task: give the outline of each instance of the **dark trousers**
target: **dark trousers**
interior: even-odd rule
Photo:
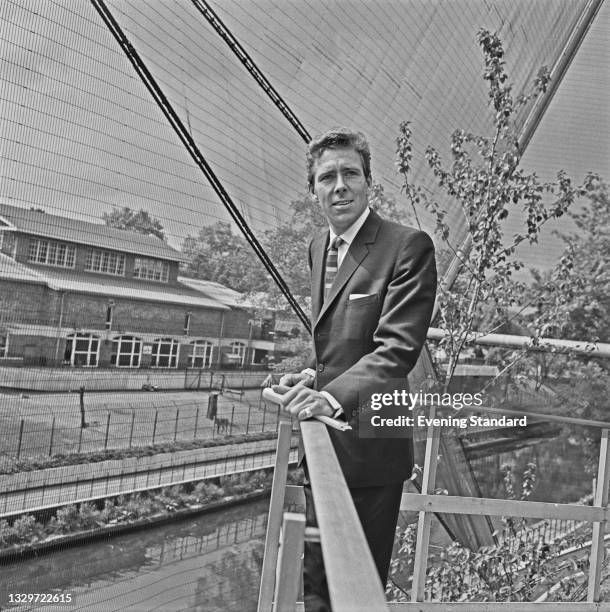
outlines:
[[[354,503],[381,580],[385,588],[391,557],[403,486],[401,482],[383,486],[355,488],[350,489]],[[304,572],[303,579],[305,612],[330,612],[331,606],[320,544],[306,542],[304,552]],[[306,484],[304,488],[306,503],[306,526],[318,527],[310,484]],[[349,561],[346,565],[346,571],[350,571]]]

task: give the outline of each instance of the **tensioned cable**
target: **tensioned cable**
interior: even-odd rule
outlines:
[[[206,19],[215,30],[225,41],[244,66],[266,93],[276,106],[306,143],[310,141],[311,137],[306,129],[290,108],[260,70],[250,56],[241,45],[206,1],[207,0],[192,0],[193,4]]]
[[[145,85],[166,117],[191,156],[208,180],[210,184],[265,267],[307,330],[311,332],[309,320],[296,300],[282,277],[257,239],[212,169],[152,75],[122,30],[105,4],[104,0],[91,0],[92,4],[110,31],[117,41]]]

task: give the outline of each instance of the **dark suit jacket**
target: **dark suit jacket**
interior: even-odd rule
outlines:
[[[353,430],[342,432],[329,428],[331,438],[349,487],[382,485],[405,480],[411,475],[413,460],[412,440],[408,438],[375,439],[359,437],[359,420],[370,418],[373,413],[367,403],[371,394],[395,386],[395,380],[403,381],[406,389],[406,376],[415,364],[426,337],[435,297],[436,273],[433,244],[427,233],[384,220],[372,210],[351,245],[339,270],[327,301],[322,305],[324,264],[329,235],[327,230],[311,242],[309,252],[309,261],[312,274],[312,330],[313,350],[308,366],[316,370],[315,389],[327,391],[339,401]],[[352,294],[363,294],[367,296],[349,300]]]

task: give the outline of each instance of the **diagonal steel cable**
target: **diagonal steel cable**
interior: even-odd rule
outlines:
[[[311,136],[295,114],[258,67],[254,61],[228,28],[214,11],[206,0],[192,0],[192,2],[197,9],[205,18],[214,29],[225,41],[229,47],[252,76],[261,87],[303,140],[306,144],[311,140]]]
[[[311,331],[309,319],[291,292],[288,286],[234,203],[226,190],[201,152],[199,148],[160,87],[108,8],[103,0],[90,0],[92,4],[124,52],[144,84],[197,165],[206,177],[208,181],[244,236],[255,252],[307,330]]]

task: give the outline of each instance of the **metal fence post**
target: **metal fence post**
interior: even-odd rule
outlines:
[[[158,417],[158,408],[155,412],[155,416],[153,426],[152,441],[152,445],[156,444],[155,443],[156,433]]]
[[[266,413],[266,406],[264,410],[263,408],[263,416],[261,432],[264,432],[265,425]]]
[[[24,427],[24,419],[22,419],[20,423],[20,427],[18,444],[17,451],[17,459],[21,458],[20,457],[21,450],[22,446],[22,442]]]
[[[109,411],[107,417],[106,429],[104,446],[104,450],[107,450],[109,434],[109,428],[110,424],[111,414]]]
[[[174,442],[176,442],[177,438],[178,427],[179,417],[179,408],[176,408],[175,428],[174,433]]]
[[[132,446],[132,442],[134,429],[135,417],[135,410],[132,410],[132,415],[130,432],[129,443],[129,448],[133,447]]]
[[[249,431],[250,418],[251,414],[251,405],[248,401],[248,411],[246,427],[246,435],[248,435]]]
[[[53,455],[52,454],[53,440],[54,436],[55,426],[56,417],[54,415],[52,422],[52,423],[49,448],[49,456]]]
[[[78,451],[76,452],[80,453],[82,448],[82,443],[83,431],[82,422],[81,425],[79,432],[79,433]]]
[[[235,409],[235,405],[233,404],[232,406],[231,417],[229,433],[229,435],[232,435],[233,430],[234,418]]]
[[[198,422],[199,418],[199,407],[197,407],[196,412],[195,420],[194,433],[194,439],[196,439],[197,435]]]

